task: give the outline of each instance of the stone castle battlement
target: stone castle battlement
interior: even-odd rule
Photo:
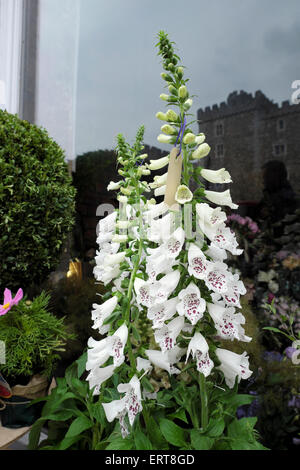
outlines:
[[[236,114],[258,110],[267,114],[275,114],[276,116],[294,112],[300,112],[300,105],[290,104],[288,100],[282,102],[281,105],[270,100],[266,96],[262,91],[258,90],[254,94],[246,92],[242,90],[240,91],[234,91],[228,95],[227,101],[212,105],[198,110],[197,115],[199,121],[206,121],[219,119]]]

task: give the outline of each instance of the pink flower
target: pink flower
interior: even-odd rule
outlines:
[[[12,294],[10,290],[6,288],[4,292],[4,304],[0,306],[0,316],[4,315],[14,306],[12,305],[17,305],[19,302],[23,297],[23,290],[20,288],[14,298],[12,298]]]

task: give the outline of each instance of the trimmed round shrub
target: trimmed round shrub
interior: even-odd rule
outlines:
[[[55,270],[59,262],[62,246],[73,224],[75,208],[75,190],[64,159],[64,152],[54,140],[50,138],[46,130],[22,120],[16,116],[0,110],[0,252],[1,256],[0,269],[0,287],[3,292],[4,286],[14,290],[19,287],[26,288],[35,283],[39,284],[45,280],[51,271]]]

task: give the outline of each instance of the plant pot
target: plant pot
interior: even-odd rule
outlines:
[[[12,397],[8,399],[1,399],[0,410],[1,423],[3,427],[12,428],[19,428],[32,425],[40,416],[42,408],[44,404],[43,402],[31,405],[32,400],[45,396],[46,396],[49,388],[49,382],[47,378],[40,375],[34,375],[27,385],[15,385],[12,389]]]

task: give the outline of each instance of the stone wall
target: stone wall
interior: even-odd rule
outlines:
[[[284,162],[288,170],[290,181],[295,191],[300,195],[299,179],[300,175],[300,105],[290,105],[288,101],[283,102],[281,106],[269,100],[261,91],[257,91],[254,95],[241,91],[231,93],[225,102],[198,110],[199,130],[206,134],[206,139],[212,149],[208,158],[203,162],[205,166],[214,169],[225,167],[232,175],[231,193],[235,200],[259,200],[262,196],[261,167],[267,161],[276,159]],[[220,154],[220,145],[223,145],[223,155]],[[212,184],[209,189],[217,189]],[[219,129],[223,125],[223,132]]]

